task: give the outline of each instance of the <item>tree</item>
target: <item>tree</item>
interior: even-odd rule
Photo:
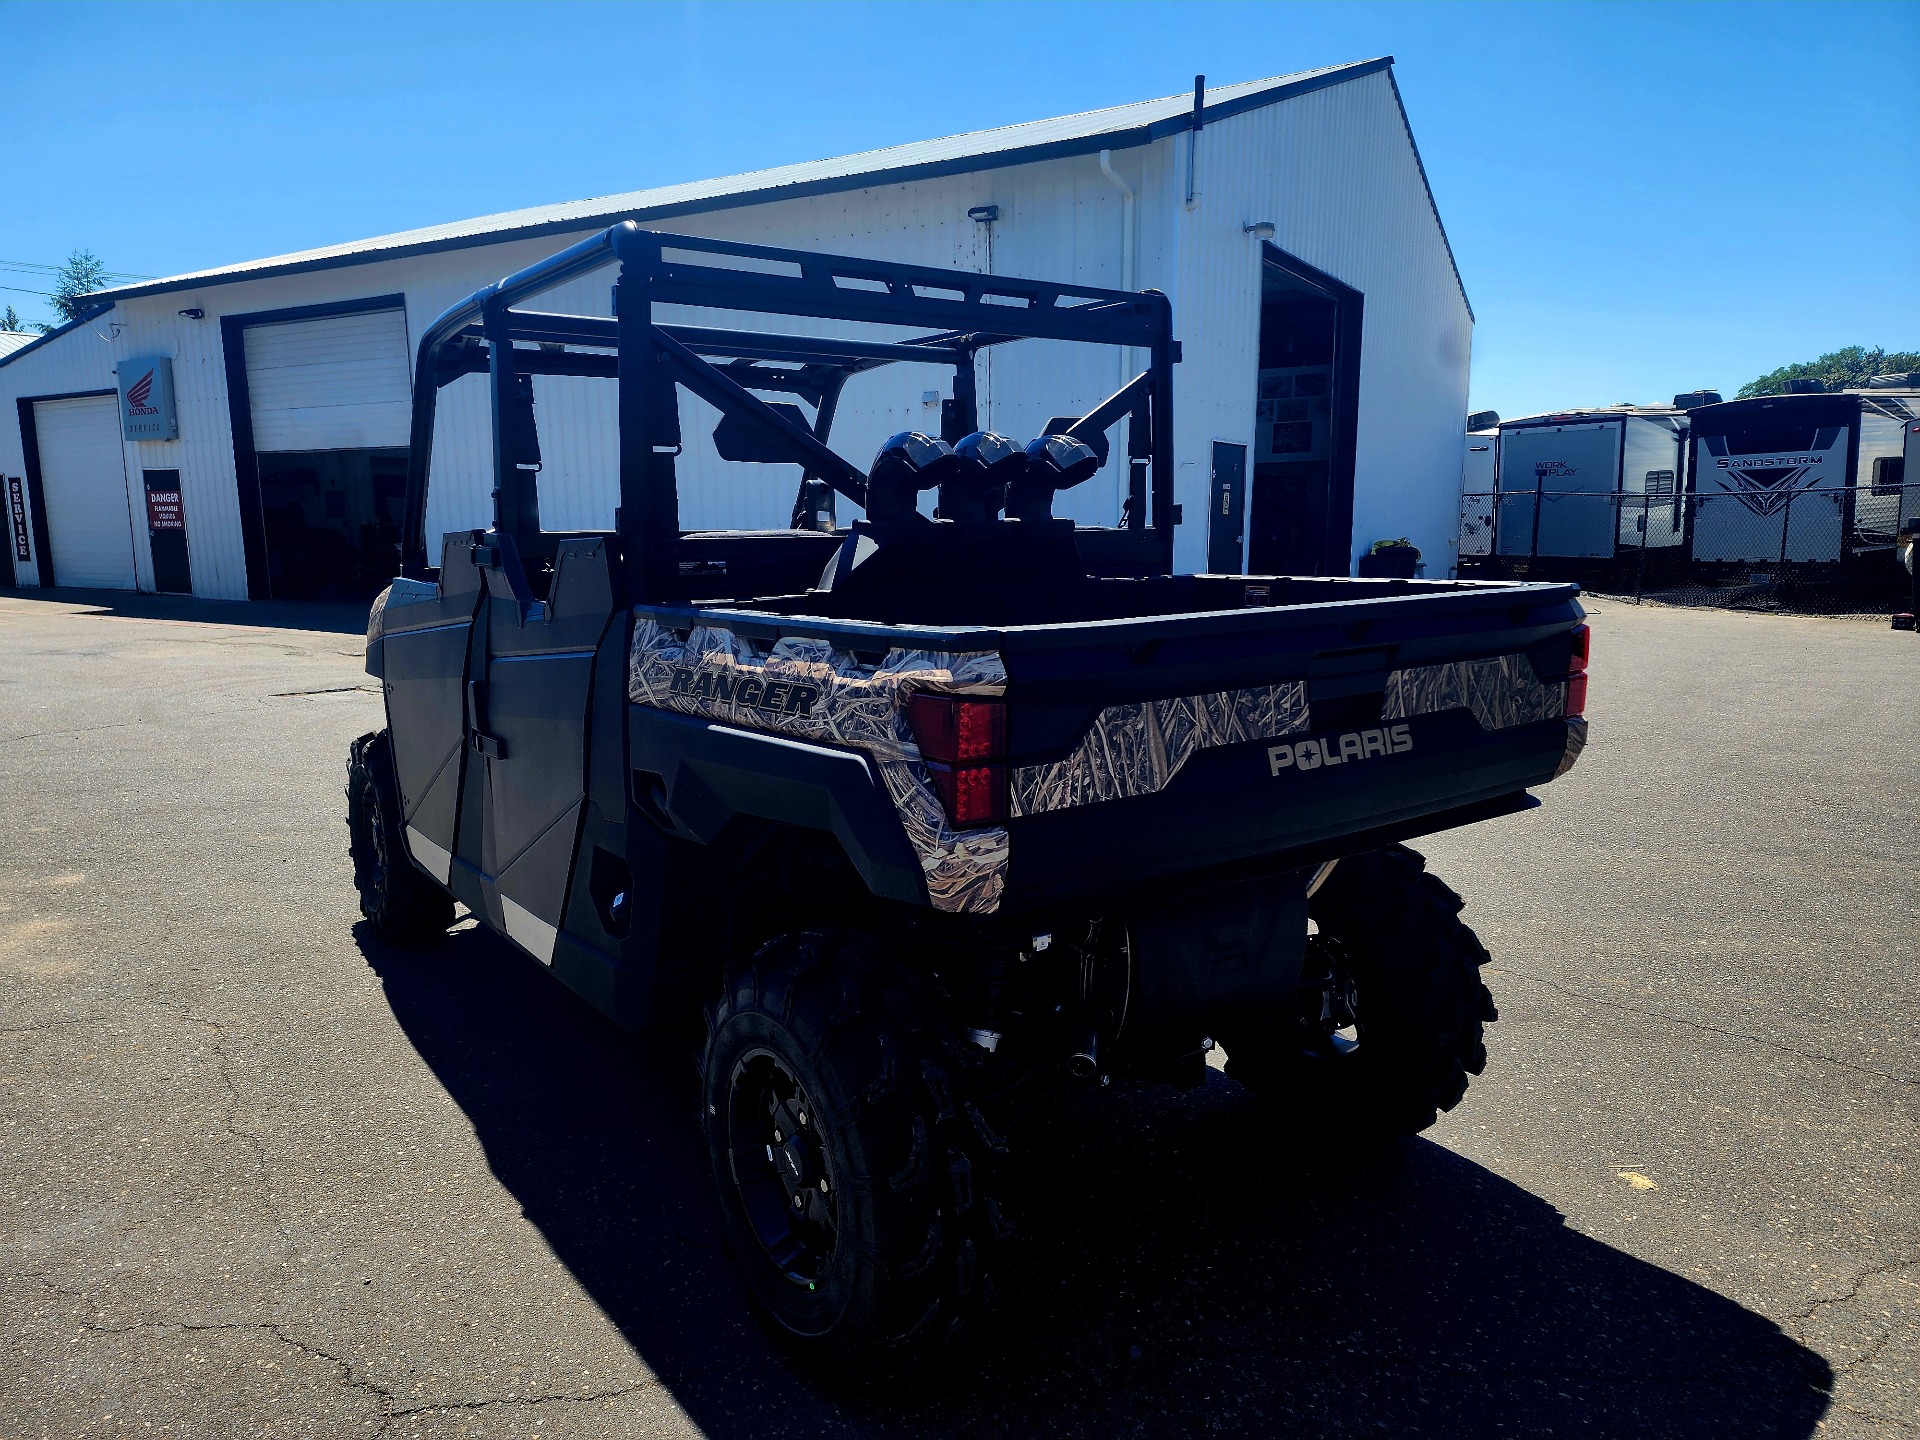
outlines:
[[[57,274],[55,290],[50,299],[64,322],[77,319],[87,307],[86,298],[94,292],[105,288],[108,276],[103,263],[90,250],[75,249]]]
[[[27,326],[10,303],[0,315],[0,332],[25,333]]]
[[[1873,375],[1920,371],[1920,351],[1888,352],[1878,347],[1871,349],[1853,346],[1819,356],[1816,360],[1783,366],[1742,386],[1737,393],[1736,399],[1783,392],[1787,381],[1799,379],[1818,379],[1829,390],[1862,387]]]

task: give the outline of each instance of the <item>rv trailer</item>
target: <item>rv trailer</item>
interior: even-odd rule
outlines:
[[[1891,556],[1902,523],[1920,516],[1920,483],[1908,484],[1909,459],[1920,446],[1920,374],[1877,377],[1865,389],[1826,392],[1811,388],[1705,406],[1691,412],[1691,487],[1695,495],[1690,554],[1702,566],[1762,563],[1848,565]]]
[[[1502,422],[1498,428],[1494,555],[1500,562],[1572,571],[1604,569],[1623,556],[1641,559],[1643,550],[1680,554],[1685,534],[1684,502],[1680,492],[1688,414],[1677,405],[1624,405],[1574,410]]]
[[[1493,500],[1496,478],[1496,455],[1499,421],[1498,412],[1482,411],[1468,415],[1467,420],[1462,475],[1462,509],[1458,551],[1463,571],[1482,564],[1492,552],[1494,523]]]

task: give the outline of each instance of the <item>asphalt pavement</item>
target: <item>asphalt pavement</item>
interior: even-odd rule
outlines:
[[[1219,1074],[1194,1093],[1115,1091],[1066,1103],[1036,1126],[1023,1167],[1026,1223],[1003,1327],[950,1373],[903,1395],[841,1393],[796,1370],[750,1316],[717,1242],[684,1067],[645,1054],[508,945],[468,925],[429,952],[388,949],[360,924],[345,853],[345,747],[380,718],[351,610],[0,591],[0,1437],[1199,1435],[1898,1436],[1920,1432],[1920,640],[1871,623],[1594,604],[1593,744],[1537,810],[1424,842],[1495,956],[1489,1071],[1429,1134],[1365,1159],[1326,1158],[1268,1122]]]

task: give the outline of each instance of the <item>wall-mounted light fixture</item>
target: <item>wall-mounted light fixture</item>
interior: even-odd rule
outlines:
[[[996,204],[989,204],[970,208],[967,213],[969,219],[980,223],[991,224],[998,221],[1000,217],[1000,207]]]
[[[205,309],[198,307],[191,307],[177,312],[180,317],[192,320],[199,320],[205,317]]]
[[[1276,224],[1271,221],[1264,220],[1248,223],[1243,226],[1243,231],[1264,241],[1271,241],[1276,233]]]

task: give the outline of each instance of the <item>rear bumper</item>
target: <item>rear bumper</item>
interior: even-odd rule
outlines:
[[[1010,823],[1011,855],[1002,910],[1021,910],[1079,900],[1242,863],[1287,868],[1525,808],[1532,803],[1524,791],[1564,773],[1584,742],[1586,725],[1555,719],[1489,733],[1462,710],[1406,720],[1411,743],[1404,751],[1301,766],[1289,757],[1277,762],[1272,751],[1294,742],[1258,741],[1196,753],[1158,793],[1021,817]],[[1338,756],[1337,737],[1320,737],[1331,742],[1322,754]]]

